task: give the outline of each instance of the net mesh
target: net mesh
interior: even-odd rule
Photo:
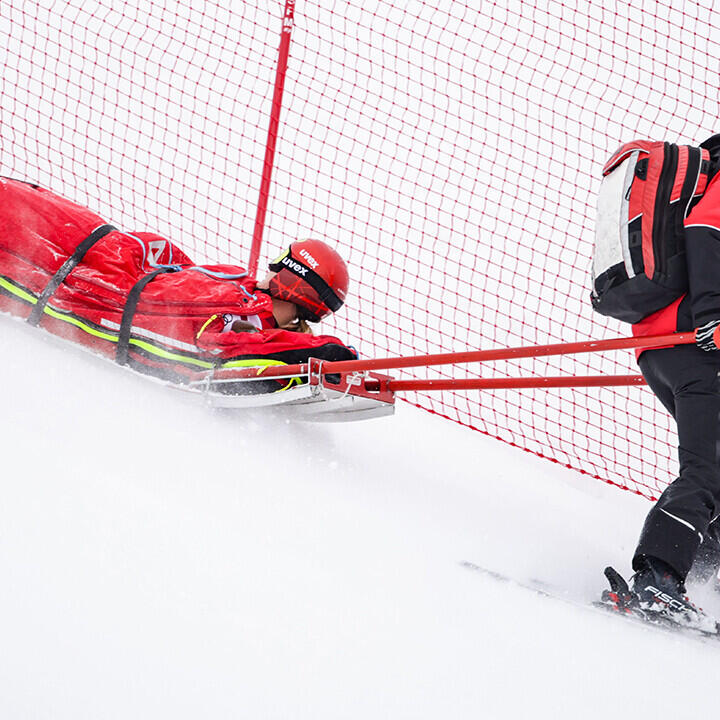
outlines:
[[[323,327],[355,344],[365,357],[572,341],[628,334],[628,327],[592,315],[588,300],[595,195],[603,161],[620,143],[639,137],[696,143],[717,130],[716,18],[709,3],[603,3],[599,1],[454,3],[304,0],[297,4],[260,266],[294,238],[313,236],[331,241],[349,262],[352,280],[349,303]],[[128,230],[149,229],[169,236],[200,261],[247,262],[262,171],[284,2],[192,3],[173,0],[158,2],[7,0],[0,6],[2,147],[0,173],[37,182],[89,206]],[[676,439],[668,417],[646,388],[422,393],[408,394],[409,402],[540,455],[652,498],[674,477]],[[630,353],[610,353],[403,372],[410,377],[624,374],[638,371]]]

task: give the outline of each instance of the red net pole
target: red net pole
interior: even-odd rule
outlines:
[[[274,89],[266,146],[261,183],[258,200],[257,211],[248,267],[248,271],[251,276],[256,276],[270,189],[275,152],[289,53],[290,42],[294,19],[295,0],[286,0],[283,18]]]

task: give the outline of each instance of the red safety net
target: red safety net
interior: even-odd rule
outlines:
[[[593,315],[588,301],[595,196],[604,159],[621,143],[639,136],[694,143],[717,131],[716,19],[710,3],[563,3],[389,2],[382,0],[298,0],[264,227],[261,266],[291,239],[310,235],[327,239],[349,260],[353,280],[348,304],[324,326],[357,346],[363,356],[433,353],[628,335],[630,329]],[[30,0],[5,0],[0,7],[2,142],[0,173],[36,181],[95,209],[126,229],[152,229],[171,237],[199,259],[247,263],[255,225],[284,13],[293,2],[149,0],[46,3]],[[645,387],[409,394],[410,402],[492,436],[649,497],[657,496],[675,474],[675,437],[668,417]],[[638,369],[627,351],[403,372],[404,377],[634,374]]]

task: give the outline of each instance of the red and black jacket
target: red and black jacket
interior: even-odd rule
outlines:
[[[716,172],[699,202],[691,211],[685,221],[685,246],[688,274],[688,292],[669,305],[632,326],[634,336],[643,336],[690,331],[712,320],[720,320],[720,173]],[[716,135],[701,145],[710,149],[711,161],[716,169],[720,164],[720,136]],[[642,351],[637,351],[638,358]]]

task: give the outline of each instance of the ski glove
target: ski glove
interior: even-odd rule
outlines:
[[[713,320],[695,330],[695,341],[698,347],[705,351],[713,351],[720,350],[720,320]]]

